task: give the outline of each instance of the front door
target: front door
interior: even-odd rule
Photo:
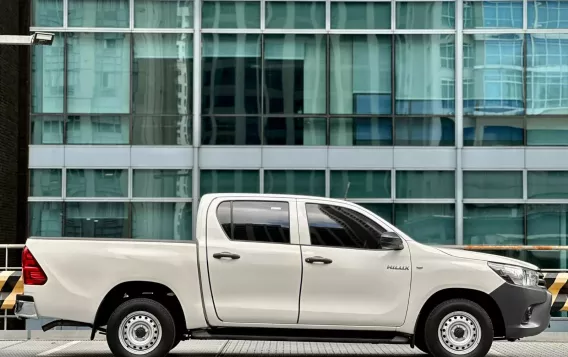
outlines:
[[[303,259],[303,276],[300,303],[299,324],[320,325],[372,326],[394,327],[401,326],[405,319],[411,285],[411,262],[408,247],[405,242],[405,249],[396,251],[381,249],[378,239],[379,234],[387,230],[364,210],[352,205],[343,206],[324,202],[299,201],[298,207]]]
[[[281,199],[254,199],[215,200],[208,211],[207,244],[207,255],[210,285],[215,310],[218,318],[223,322],[244,323],[269,323],[296,324],[298,317],[298,305],[301,282],[301,271],[302,267],[297,225],[296,201]]]

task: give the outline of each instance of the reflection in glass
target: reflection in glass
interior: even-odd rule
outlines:
[[[103,238],[128,238],[130,235],[128,229],[128,203],[124,202],[67,202],[66,207],[64,227],[64,232],[63,236],[68,237]]]
[[[203,34],[202,85],[202,114],[260,114],[261,100],[261,65],[260,36],[243,34]]]
[[[265,35],[264,54],[264,112],[272,114],[305,114],[326,113],[326,35],[307,35],[287,34],[285,35]]]
[[[255,170],[201,170],[200,175],[200,185],[201,195],[209,193],[259,193],[260,191],[259,171]]]
[[[396,27],[399,29],[455,29],[455,1],[429,1],[427,2],[397,2],[397,7],[396,12],[397,16],[396,21]]]
[[[192,116],[164,116],[160,117],[156,116],[135,116],[132,120],[132,134],[133,136],[132,141],[133,145],[192,145]]]
[[[464,213],[463,238],[464,244],[483,245],[523,245],[525,233],[524,220],[524,205],[512,205],[470,204],[464,204]]]
[[[290,243],[290,228],[289,205],[285,202],[264,202],[242,201],[232,201],[232,218],[229,236],[232,240],[257,242],[280,243]]]
[[[192,206],[191,202],[179,202],[175,203],[171,202],[134,202],[132,205],[132,238],[137,239],[166,240],[192,240]]]
[[[331,171],[330,176],[330,197],[337,198],[344,198],[347,191],[347,197],[352,199],[359,198],[391,198],[391,171],[372,171],[368,170],[354,171],[345,171]],[[347,189],[349,183],[349,191]]]
[[[439,245],[447,245],[456,243],[455,236],[455,204],[395,204],[395,225],[409,236],[421,243]]]
[[[327,123],[327,118],[271,118],[264,118],[264,145],[302,145],[307,146],[322,145],[326,145]]]
[[[511,35],[487,35],[480,37],[473,35],[464,35],[464,57],[467,51],[468,60],[464,59],[464,113],[479,115],[518,115],[524,113],[524,79],[523,40],[522,35],[509,34]]]
[[[568,40],[565,35],[553,34],[527,35],[527,106],[527,114],[539,115],[568,114]]]
[[[34,145],[49,144],[63,144],[63,135],[64,121],[62,117],[54,116],[31,116],[31,133],[30,144]]]
[[[191,34],[133,34],[134,43],[133,64],[133,85],[132,92],[134,113],[143,114],[173,114],[183,115],[191,113],[193,78],[193,51]]]
[[[527,245],[560,245],[564,246],[568,245],[568,205],[564,204],[543,205],[537,204],[532,204],[527,206]]]
[[[464,146],[523,146],[525,134],[523,119],[504,117],[485,117],[464,117],[464,135],[463,133]]]
[[[396,171],[396,198],[455,198],[455,184],[454,171]]]
[[[314,2],[304,1],[306,2],[282,1],[270,1],[266,3],[266,28],[291,29],[325,29],[325,3],[320,1]]]
[[[400,146],[455,146],[455,122],[454,118],[440,117],[420,117],[418,118],[406,117],[395,118],[395,145]]]
[[[527,146],[568,146],[568,122],[564,116],[560,117],[553,117],[540,116],[536,117],[526,117]]]
[[[128,116],[69,116],[66,128],[66,134],[67,144],[129,144],[129,125],[130,121]]]
[[[264,193],[283,194],[311,195],[316,196],[325,196],[325,171],[309,170],[264,170]]]
[[[35,197],[61,197],[62,187],[61,177],[62,177],[62,169],[30,169],[30,180],[29,178],[30,186],[30,196]]]
[[[418,34],[416,35],[396,35],[396,62],[395,66],[396,72],[396,113],[408,115],[433,114],[447,115],[455,112],[455,92],[451,90],[455,83],[455,35],[426,35]]]
[[[57,33],[51,46],[32,46],[31,50],[32,54],[31,68],[32,72],[31,79],[31,109],[32,113],[63,113],[64,85],[64,35]]]
[[[31,26],[36,27],[63,27],[63,4],[64,0],[33,0],[32,7],[33,14],[32,18],[32,22]]]
[[[137,28],[180,28],[187,29],[193,27],[193,0],[134,0],[134,26]]]
[[[261,119],[258,117],[202,117],[202,145],[261,145]]]
[[[68,112],[73,113],[128,113],[130,107],[129,103],[130,81],[130,46],[129,35],[124,33],[68,33],[68,63],[67,82]]]
[[[128,194],[128,174],[127,170],[119,169],[67,169],[67,187],[66,189],[67,197],[126,197]]]
[[[463,171],[463,196],[467,199],[480,199],[485,198],[490,199],[523,198],[523,179],[521,171]]]
[[[133,170],[133,197],[167,197],[192,198],[192,175],[191,170],[139,169]]]
[[[331,29],[391,29],[391,4],[386,2],[350,2],[331,2]]]
[[[129,0],[68,0],[68,27],[93,27],[116,28],[124,28],[129,27]]]
[[[529,199],[564,199],[568,198],[568,171],[529,171],[527,176],[528,196]]]
[[[393,146],[393,132],[392,118],[379,118],[358,117],[354,118],[330,118],[330,144],[336,146]]]
[[[254,1],[203,1],[202,18],[202,28],[260,28],[260,2]]]
[[[564,29],[568,28],[568,2],[564,1],[532,0],[528,0],[528,28],[543,29]]]
[[[516,1],[470,1],[464,4],[464,29],[485,28],[523,28],[523,0]]]
[[[330,35],[330,109],[332,114],[392,114],[391,50],[392,51],[391,37],[384,35]]]
[[[393,224],[393,204],[391,203],[360,203],[359,205],[369,210],[388,222]]]
[[[62,237],[62,218],[63,204],[60,202],[29,202],[29,236],[46,237]]]

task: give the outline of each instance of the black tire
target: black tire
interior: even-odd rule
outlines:
[[[492,346],[494,335],[494,331],[492,322],[486,311],[479,305],[472,301],[464,299],[453,299],[444,302],[435,307],[429,315],[426,321],[424,333],[424,339],[428,350],[433,356],[440,357],[482,357],[486,356]],[[452,344],[451,337],[444,334],[445,330],[439,329],[442,320],[446,320],[449,315],[455,313],[456,315],[449,320],[447,326],[453,326],[457,327],[456,332],[450,336],[458,337],[462,336],[462,340],[465,345],[458,346]],[[462,354],[458,354],[449,350],[466,349],[471,348],[470,353]],[[478,327],[481,332],[481,336],[479,337]],[[477,340],[477,345],[473,342]]]
[[[421,351],[429,355],[429,352],[425,342],[424,336],[424,332],[422,331],[421,330],[419,334],[418,332],[415,336],[414,346]]]
[[[109,319],[107,327],[107,343],[115,357],[165,357],[171,349],[176,338],[175,322],[169,311],[161,304],[153,300],[142,298],[136,298],[123,303],[115,309]],[[120,331],[124,320],[126,327],[134,322],[127,323],[125,320],[128,317],[130,321],[137,319],[143,323],[145,327],[149,327],[153,333],[161,328],[160,333],[156,332],[146,345],[140,348],[149,350],[144,354],[135,354],[123,345],[123,341],[127,345],[128,338],[123,335],[124,330]],[[153,322],[154,317],[159,324],[159,326]],[[145,314],[150,317],[144,317]]]

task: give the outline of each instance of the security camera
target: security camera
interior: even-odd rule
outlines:
[[[52,33],[37,32],[32,35],[31,43],[34,45],[52,45],[55,35]]]

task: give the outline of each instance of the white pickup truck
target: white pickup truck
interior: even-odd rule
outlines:
[[[201,197],[194,241],[143,241],[121,239],[29,238],[23,256],[24,294],[17,296],[16,315],[21,318],[49,317],[57,320],[44,326],[44,330],[63,325],[91,326],[93,338],[97,330],[105,334],[109,347],[116,356],[164,356],[183,339],[240,339],[314,341],[335,341],[409,344],[435,356],[485,356],[496,339],[513,340],[539,334],[548,327],[552,298],[537,267],[518,260],[454,249],[443,249],[418,243],[371,211],[348,201],[303,196],[243,194],[211,194]]]

